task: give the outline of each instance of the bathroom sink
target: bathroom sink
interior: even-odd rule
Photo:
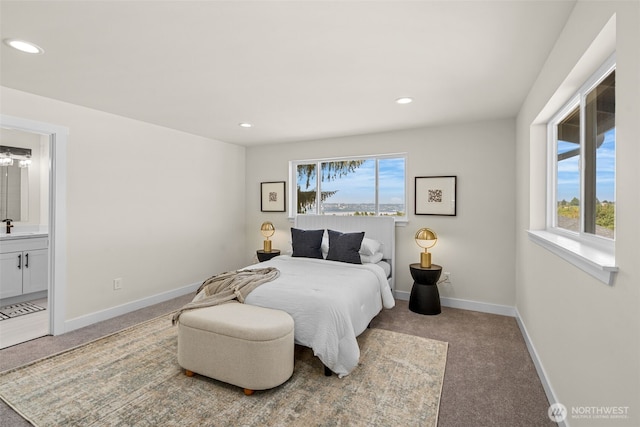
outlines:
[[[13,232],[9,234],[0,234],[0,240],[9,240],[27,238],[35,236],[45,236],[48,234],[43,232],[27,231],[23,232],[17,231],[19,232]]]

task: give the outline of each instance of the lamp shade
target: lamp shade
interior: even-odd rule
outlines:
[[[261,234],[266,238],[272,237],[275,232],[275,228],[274,225],[270,222],[263,222],[261,226]]]
[[[427,268],[431,268],[431,253],[428,252],[428,249],[433,247],[437,242],[438,238],[436,233],[432,230],[428,228],[422,228],[417,231],[415,236],[415,240],[418,246],[425,249],[421,256],[421,267]]]
[[[437,242],[438,238],[436,233],[432,230],[428,228],[422,228],[416,233],[415,237],[416,243],[421,247],[427,249],[433,247]]]

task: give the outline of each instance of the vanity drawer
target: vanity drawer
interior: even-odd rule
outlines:
[[[48,237],[35,237],[33,238],[27,238],[12,240],[4,240],[0,241],[0,253],[7,253],[14,252],[27,251],[41,249],[48,249]]]

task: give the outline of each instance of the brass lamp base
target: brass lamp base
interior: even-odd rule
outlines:
[[[421,254],[420,261],[420,266],[424,268],[430,268],[431,266],[431,253],[426,252],[422,252]]]
[[[272,248],[272,242],[269,240],[264,240],[264,243],[263,248],[264,252],[271,252]]]

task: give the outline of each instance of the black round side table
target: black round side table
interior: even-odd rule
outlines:
[[[431,267],[421,267],[420,263],[410,264],[410,271],[414,281],[410,295],[409,306],[410,310],[417,313],[427,315],[436,315],[441,313],[441,307],[439,293],[437,283],[442,271],[442,267],[438,265],[432,264]]]
[[[258,250],[256,251],[257,257],[259,262],[262,262],[267,261],[276,256],[280,255],[281,251],[277,249],[273,249],[269,252],[265,252],[264,250]]]

